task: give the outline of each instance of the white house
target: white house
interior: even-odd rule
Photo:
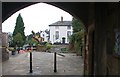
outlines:
[[[46,28],[46,30],[40,32],[40,36],[45,40],[43,41],[49,42],[49,32]]]
[[[69,39],[68,38],[73,32],[72,25],[72,21],[63,21],[63,17],[61,17],[61,21],[58,21],[54,23],[49,25],[50,33],[50,40],[52,44],[56,42],[67,43],[69,43]]]

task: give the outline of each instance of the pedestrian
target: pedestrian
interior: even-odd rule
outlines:
[[[17,50],[19,55],[20,48],[18,46]]]

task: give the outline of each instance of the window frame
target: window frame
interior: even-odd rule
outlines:
[[[55,38],[56,40],[59,39],[59,31],[55,31]]]
[[[71,26],[67,26],[67,29],[71,29]]]

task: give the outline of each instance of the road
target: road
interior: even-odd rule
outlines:
[[[65,57],[58,55],[57,56],[57,73],[54,73],[53,69],[54,63],[54,53],[41,52],[37,52],[33,51],[32,53],[33,57],[33,73],[29,73],[29,52],[24,53],[10,56],[10,59],[7,61],[2,63],[2,74],[5,75],[83,75],[83,58],[82,60],[81,56],[76,56],[76,54],[72,53],[61,53],[66,56]]]

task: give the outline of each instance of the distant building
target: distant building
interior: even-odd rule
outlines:
[[[60,43],[69,43],[69,38],[68,40],[69,36],[73,33],[72,25],[72,21],[63,21],[63,17],[61,17],[61,21],[58,21],[54,23],[49,25],[50,33],[50,40],[52,44],[55,43],[59,42]]]
[[[43,41],[49,42],[49,31],[47,30],[43,31],[42,32],[41,30],[40,35],[43,39]]]
[[[12,33],[8,32],[8,42],[10,46],[12,44],[13,36],[12,38]]]

